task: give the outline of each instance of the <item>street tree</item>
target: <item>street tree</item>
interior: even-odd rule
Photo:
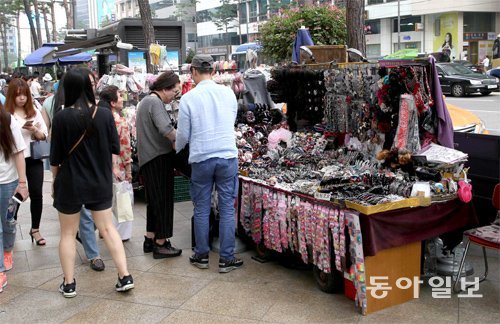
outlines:
[[[41,3],[40,6],[40,8],[42,12],[44,21],[44,25],[46,36],[47,43],[48,42],[50,42],[50,32],[48,22],[48,7],[46,3]]]
[[[32,0],[33,5],[35,14],[35,21],[36,25],[38,42],[41,47],[43,43],[42,39],[41,30],[40,16],[40,12],[39,7],[38,0]]]
[[[30,26],[30,30],[33,44],[34,45],[34,49],[38,49],[41,45],[40,43],[39,45],[37,33],[33,19],[33,17],[31,8],[31,4],[29,0],[21,0],[23,1],[24,9],[26,15]]]
[[[145,39],[145,46],[147,47],[155,42],[155,34],[153,25],[152,20],[151,8],[150,7],[149,0],[138,0],[139,9],[143,28]],[[153,67],[151,63],[150,55],[148,54],[146,57],[146,65],[148,73],[153,73]]]
[[[0,2],[0,38],[2,42],[2,46],[1,51],[2,52],[4,69],[7,69],[9,65],[9,54],[8,47],[7,34],[10,28],[13,27],[12,22],[15,17],[16,11],[15,4],[13,0],[7,0]],[[2,65],[0,61],[0,71],[2,71]]]
[[[73,13],[73,7],[72,5],[73,1],[71,0],[63,0],[63,6],[65,10],[67,19],[67,29],[71,29],[75,28],[74,24]]]
[[[320,6],[303,6],[299,8],[295,7],[290,9],[284,10],[281,15],[272,16],[266,23],[260,26],[259,31],[261,35],[261,41],[264,55],[278,62],[291,61],[293,44],[296,36],[297,30],[302,26],[308,27],[313,40],[316,45],[326,45],[345,44],[346,40],[346,21],[345,11],[334,6],[326,5]]]
[[[176,9],[174,15],[181,21],[187,21],[196,22],[196,4],[200,1],[198,0],[185,0],[183,1],[179,1],[176,5]]]
[[[355,48],[362,52],[366,57],[366,42],[364,30],[364,0],[347,0],[346,9],[346,18],[349,23],[347,26],[347,44],[349,48]]]
[[[236,4],[233,4],[231,0],[222,0],[221,3],[222,4],[215,12],[211,12],[210,14],[212,21],[217,27],[218,30],[224,30],[224,37],[228,38],[227,31],[229,27],[234,27],[233,23],[235,23],[235,19],[237,19],[238,13]],[[229,45],[227,38],[224,45]]]

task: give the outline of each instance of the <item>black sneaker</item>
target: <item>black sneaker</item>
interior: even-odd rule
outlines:
[[[153,257],[154,259],[158,259],[174,257],[180,256],[182,254],[182,250],[176,248],[171,245],[170,241],[164,241],[166,242],[162,245],[155,244],[153,250]]]
[[[226,260],[221,258],[219,260],[219,273],[226,273],[238,268],[242,266],[244,261],[235,257],[234,258],[230,260]]]
[[[149,237],[144,236],[145,239],[143,245],[143,251],[144,253],[148,253],[153,252],[154,243],[152,238],[147,238]]]
[[[90,268],[94,270],[95,271],[102,271],[105,269],[105,265],[103,261],[100,257],[99,257],[92,259],[90,262]]]
[[[208,269],[209,267],[209,263],[208,254],[206,255],[200,255],[194,254],[189,258],[190,264],[200,269]]]
[[[120,279],[118,275],[118,281],[115,287],[116,287],[116,291],[121,292],[125,292],[134,288],[134,284],[132,276],[130,274]]]
[[[76,296],[77,295],[76,290],[76,279],[73,280],[73,283],[67,284],[64,283],[64,278],[62,283],[59,288],[59,292],[61,292],[65,298],[72,298]]]

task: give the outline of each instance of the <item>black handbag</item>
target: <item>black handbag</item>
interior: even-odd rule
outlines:
[[[186,144],[186,145],[182,150],[175,154],[174,161],[174,166],[175,170],[181,173],[185,176],[189,178],[191,177],[191,166],[188,162],[189,156],[189,144]]]
[[[39,140],[30,142],[30,148],[31,158],[36,160],[41,159],[45,159],[49,157],[50,155],[50,143],[46,140],[42,140],[38,141]]]

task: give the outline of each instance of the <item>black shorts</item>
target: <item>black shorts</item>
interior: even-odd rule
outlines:
[[[64,204],[58,203],[57,205],[54,201],[54,206],[60,213],[69,214],[74,214],[79,213],[83,206],[84,207],[89,210],[92,211],[99,211],[108,209],[112,207],[112,200],[100,202],[95,203],[79,204]]]

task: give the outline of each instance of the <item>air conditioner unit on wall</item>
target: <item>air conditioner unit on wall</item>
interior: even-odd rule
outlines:
[[[422,23],[415,23],[415,31],[423,31],[424,29],[424,24]]]

